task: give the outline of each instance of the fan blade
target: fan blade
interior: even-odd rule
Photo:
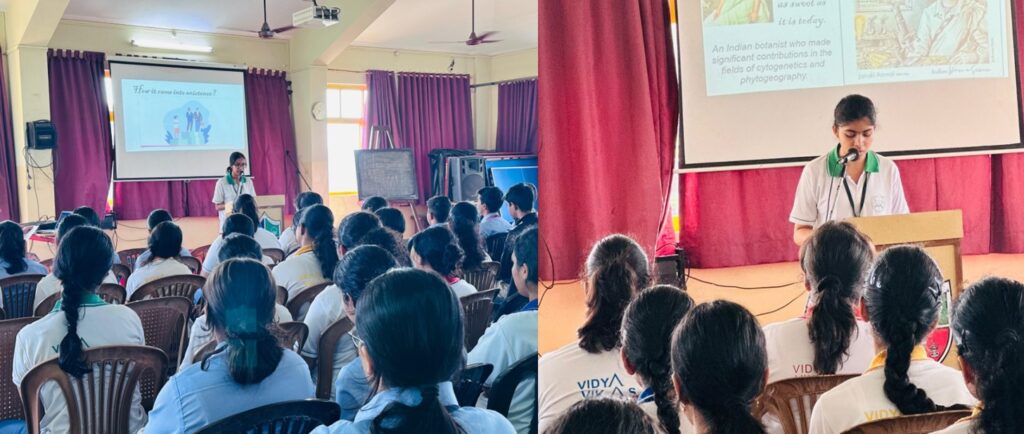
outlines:
[[[461,41],[431,41],[428,43],[435,44],[465,44],[469,42],[470,41],[463,40]]]
[[[295,29],[296,27],[292,25],[288,26],[282,27],[278,28],[271,30],[275,33],[280,33],[289,31]]]
[[[233,31],[238,32],[255,33],[259,33],[259,30],[245,29],[226,27],[222,27],[221,30]]]
[[[481,40],[487,39],[489,37],[497,34],[499,32],[495,31],[488,31],[478,35],[476,39]]]
[[[504,40],[483,40],[481,41],[477,42],[481,44],[492,43],[502,42]]]

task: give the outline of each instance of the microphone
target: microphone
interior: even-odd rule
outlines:
[[[846,155],[839,160],[839,164],[845,165],[851,162],[856,161],[859,157],[859,151],[855,148],[851,148]]]

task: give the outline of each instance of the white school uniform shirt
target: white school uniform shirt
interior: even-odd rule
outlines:
[[[633,377],[627,373],[622,365],[619,348],[594,354],[589,353],[582,349],[577,341],[542,356],[538,364],[539,373],[538,400],[539,432],[543,431],[576,402],[587,398],[608,397],[635,400],[643,390]]]
[[[133,266],[133,271],[138,270],[142,263],[146,263],[151,256],[151,252],[148,250],[146,250],[137,257],[135,262]],[[179,253],[179,256],[184,257],[191,257],[191,254],[189,250],[183,247],[182,247]]]
[[[813,369],[814,347],[810,339],[808,329],[808,319],[796,318],[791,320],[770,324],[763,328],[767,351],[769,374],[768,383],[792,378],[819,375]],[[836,374],[859,374],[866,371],[875,355],[874,345],[871,328],[868,322],[856,320],[857,329],[851,337],[848,355],[840,365]]]
[[[885,352],[876,356],[871,365],[873,367],[859,377],[847,381],[822,395],[814,406],[809,424],[809,434],[824,434],[841,433],[859,424],[884,418],[898,417],[902,415],[895,405],[886,397],[883,388],[885,377],[884,362]],[[914,349],[908,373],[909,381],[925,392],[936,404],[946,406],[961,404],[970,407],[977,404],[977,399],[970,394],[960,371],[929,359],[924,348],[919,346]]]
[[[141,267],[132,273],[127,280],[125,287],[128,299],[131,299],[132,294],[139,288],[148,283],[165,277],[181,275],[191,275],[192,271],[187,266],[172,258],[158,258]]]
[[[476,293],[477,289],[471,284],[463,279],[459,278],[449,285],[454,293],[459,298]]]
[[[204,314],[197,318],[190,329],[189,337],[189,341],[181,362],[179,369],[180,370],[196,362],[194,359],[195,352],[211,341],[215,340],[212,329],[207,324],[206,315]],[[279,304],[275,304],[275,311],[274,322],[278,323],[285,322],[291,322],[292,318],[290,312],[283,306]]]
[[[45,299],[53,294],[61,292],[63,289],[62,283],[54,274],[50,273],[40,280],[36,287],[36,292],[34,302],[33,309],[37,308]],[[119,283],[116,276],[111,270],[106,276],[102,283],[112,283],[116,284]]]
[[[484,383],[489,388],[497,376],[503,373],[513,364],[529,355],[537,352],[538,346],[537,342],[538,316],[537,309],[506,314],[487,328],[484,334],[467,357],[467,364],[486,363],[493,365],[493,371]],[[508,414],[508,418],[519,434],[528,434],[537,402],[533,393],[536,379],[530,379],[520,384],[515,390]]]
[[[258,227],[255,234],[254,233],[254,238],[258,243],[261,247],[261,249],[270,249],[268,248],[282,249],[281,243],[278,240],[271,232],[261,227]]]
[[[47,274],[48,272],[47,268],[40,263],[27,258],[25,258],[24,261],[26,268],[19,273],[9,274],[7,270],[9,263],[4,260],[0,259],[0,278],[3,278],[28,274]]]
[[[272,272],[277,285],[285,287],[288,293],[288,301],[292,299],[303,290],[328,280],[323,276],[319,262],[311,247],[302,247],[275,267]]]
[[[345,316],[343,294],[340,288],[335,285],[330,285],[314,298],[303,320],[308,327],[309,333],[301,352],[302,355],[313,358],[319,357],[319,341],[322,334],[331,324]],[[343,334],[337,343],[333,366],[331,400],[335,395],[335,380],[343,367],[357,357],[357,352],[349,334]],[[316,377],[318,372],[314,370],[314,381],[318,381]]]
[[[942,430],[931,433],[933,434],[974,434],[973,430],[976,419],[972,417],[962,419]]]
[[[861,211],[858,216],[876,216],[906,214],[910,212],[904,193],[898,168],[892,161],[871,151],[867,151],[865,170],[856,183],[849,176],[839,177],[842,166],[839,162],[838,147],[826,155],[816,158],[805,166],[798,184],[790,217],[791,223],[817,227],[829,220],[844,220],[855,216],[844,186],[844,179],[849,188],[854,203]]]
[[[83,349],[114,345],[145,345],[142,323],[137,314],[127,306],[106,304],[96,296],[85,298],[79,310],[78,333],[83,343]],[[19,387],[26,374],[38,364],[58,357],[57,349],[68,331],[64,311],[55,311],[24,327],[17,335],[14,352],[12,378],[15,385]],[[42,385],[40,397],[45,413],[41,422],[41,432],[64,433],[69,432],[66,402],[56,383]],[[146,424],[147,416],[141,404],[141,396],[136,389],[129,419],[129,432],[136,433]]]
[[[209,248],[202,264],[202,270],[207,273],[211,273],[220,262],[219,257],[219,252],[224,243],[223,237],[217,237],[211,244]],[[263,254],[261,261],[264,264],[269,266],[274,264],[273,259]]]
[[[219,178],[215,186],[214,195],[211,201],[215,204],[225,204],[228,209],[240,195],[245,194],[251,195],[256,198],[253,181],[247,176],[243,175],[239,183],[235,184],[232,178],[229,185],[230,174],[224,176]],[[228,214],[224,209],[217,212],[220,220],[220,226],[221,228]]]
[[[297,239],[295,232],[295,229],[292,225],[283,230],[281,235],[278,240],[282,250],[287,254],[289,254],[297,249],[301,246]]]

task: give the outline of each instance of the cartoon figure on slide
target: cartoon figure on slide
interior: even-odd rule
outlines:
[[[702,0],[702,9],[705,24],[718,26],[723,25],[734,25],[760,23],[769,23],[773,21],[771,0]]]
[[[200,104],[194,102],[190,102],[184,106],[166,112],[164,119],[165,134],[164,141],[169,145],[204,145],[209,143],[211,124],[204,125],[204,119],[210,119],[210,111]],[[185,118],[185,128],[182,132],[180,118]]]

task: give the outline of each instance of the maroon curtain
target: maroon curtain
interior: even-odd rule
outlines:
[[[52,121],[58,133],[57,145],[53,153],[54,168],[55,210],[59,212],[85,205],[102,212],[106,209],[107,195],[111,178],[111,136],[108,106],[106,102],[103,81],[104,77],[105,57],[104,53],[49,49],[48,54],[49,84],[49,99]]]
[[[438,148],[458,149],[473,149],[473,135],[472,112],[468,75],[415,73],[400,72],[398,76],[398,110],[400,114],[398,130],[401,136],[401,147],[413,149],[416,162],[417,177],[421,201],[427,199],[431,193],[431,178],[428,152]]]
[[[582,8],[574,1],[540,1],[539,44],[544,47],[539,56],[539,139],[540,175],[543,185],[540,208],[545,210],[541,233],[554,258],[541,260],[541,278],[561,280],[576,277],[593,242],[615,232],[631,234],[653,257],[669,194],[678,108],[670,38],[668,3],[661,0],[599,0]],[[601,53],[598,63],[593,53]]]
[[[245,75],[246,104],[249,146],[251,155],[249,161],[257,195],[286,195],[286,203],[291,204],[299,191],[296,170],[292,161],[297,161],[295,135],[289,93],[289,84],[283,71],[254,70]],[[212,191],[207,198],[208,203],[212,195]]]
[[[397,95],[395,73],[391,71],[369,70],[366,74],[367,89],[366,126],[363,132],[362,149],[368,149],[370,145],[370,132],[373,127],[390,128],[395,147],[401,147],[399,138],[396,130],[399,123]]]
[[[0,166],[5,174],[0,177],[0,220],[7,220],[20,221],[19,202],[16,169],[16,157],[13,136],[13,130],[9,98],[6,80],[3,58],[0,56]]]
[[[537,129],[537,79],[529,79],[498,84],[498,115],[496,139],[496,151],[501,152],[536,153]]]

